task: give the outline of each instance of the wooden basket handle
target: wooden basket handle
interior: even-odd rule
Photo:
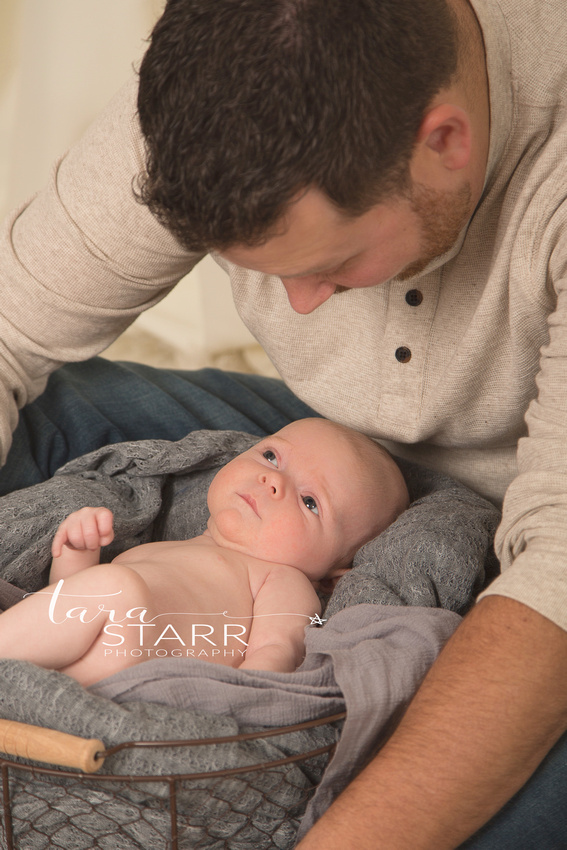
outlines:
[[[55,764],[59,766],[77,768],[86,773],[94,773],[102,766],[104,758],[95,754],[105,752],[105,745],[99,739],[86,739],[50,729],[13,721],[0,719],[0,752],[32,760]]]

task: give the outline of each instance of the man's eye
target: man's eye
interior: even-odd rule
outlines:
[[[274,452],[270,450],[267,450],[263,452],[263,457],[271,463],[277,467],[277,458]]]
[[[316,502],[313,498],[309,496],[304,496],[306,497],[302,497],[305,505],[308,509],[317,515],[319,514],[318,507]]]

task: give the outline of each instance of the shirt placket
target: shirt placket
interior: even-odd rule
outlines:
[[[433,272],[428,275],[409,281],[391,281],[386,326],[382,342],[380,383],[381,387],[378,415],[381,431],[395,434],[397,439],[410,442],[420,440],[419,428],[429,343],[439,295],[439,272]]]

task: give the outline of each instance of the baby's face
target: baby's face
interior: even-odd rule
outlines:
[[[216,543],[266,561],[285,564],[298,568],[312,580],[322,579],[333,565],[346,566],[349,557],[375,521],[375,505],[372,511],[362,481],[360,461],[345,437],[317,419],[293,423],[234,459],[218,472],[209,488],[208,503],[211,516],[207,527]]]

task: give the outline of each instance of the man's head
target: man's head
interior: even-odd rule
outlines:
[[[450,249],[457,240],[472,211],[472,191],[469,183],[465,181],[453,190],[440,191],[417,183],[404,195],[387,199],[356,218],[345,217],[321,192],[311,189],[290,205],[282,220],[282,231],[258,246],[235,245],[222,252],[224,257],[237,265],[280,277],[292,308],[299,313],[310,313],[334,294],[353,288],[362,288],[381,284],[396,276],[400,279],[407,279],[421,271],[433,260]]]
[[[409,166],[424,114],[436,94],[453,80],[457,67],[457,27],[446,0],[200,0],[170,0],[155,29],[140,71],[139,113],[148,151],[148,174],[141,188],[142,198],[183,244],[194,250],[222,249],[232,245],[258,245],[280,228],[282,217],[291,202],[308,189],[320,192],[345,217],[358,217],[382,200],[410,190]]]
[[[381,532],[408,506],[408,495],[404,480],[396,464],[384,449],[365,436],[324,419],[306,419],[292,423],[270,437],[264,439],[221,469],[214,478],[209,490],[208,503],[211,517],[207,528],[218,544],[270,562],[283,563],[298,568],[314,581],[339,575],[350,563],[358,548]]]

